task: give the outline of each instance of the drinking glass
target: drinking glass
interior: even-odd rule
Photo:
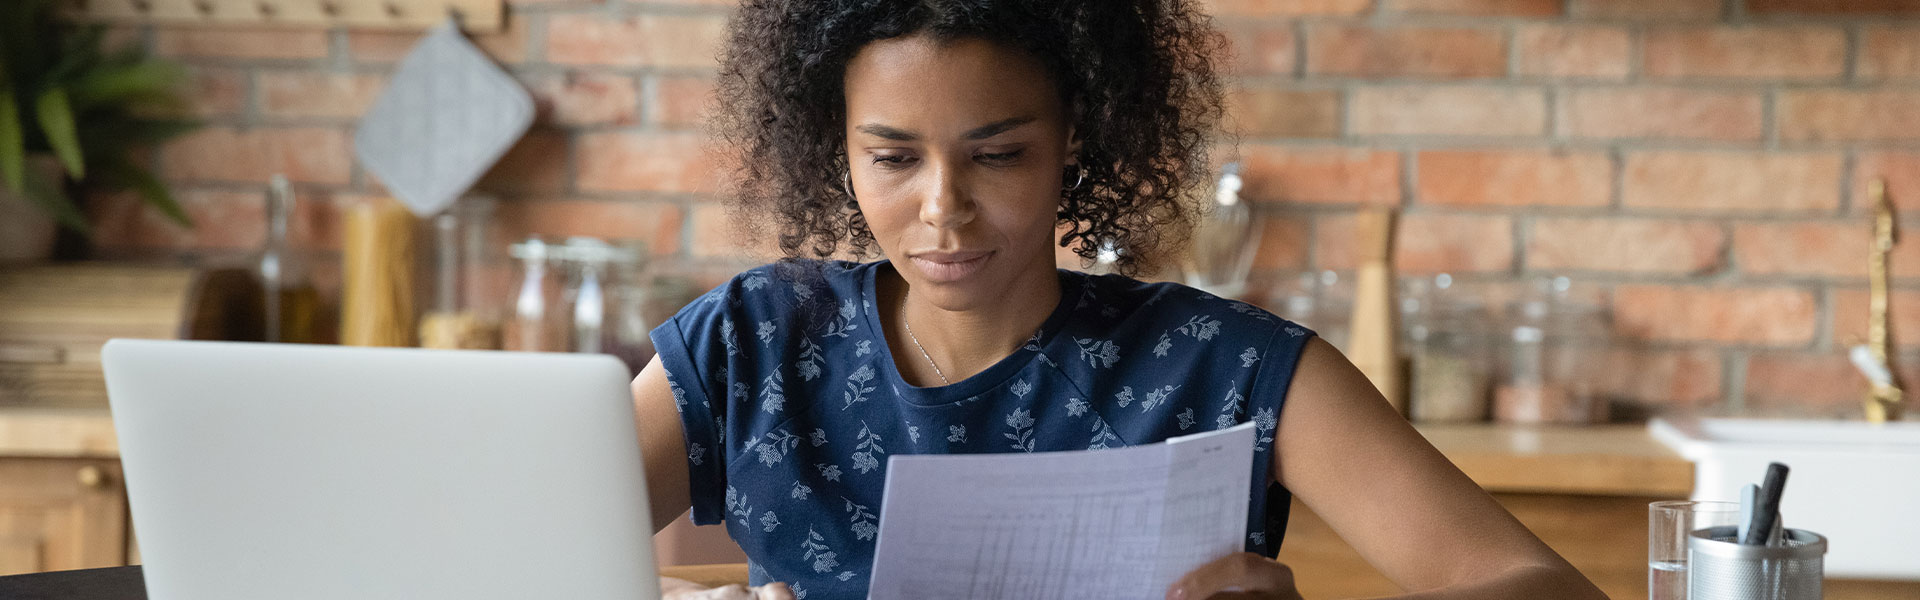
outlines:
[[[1732,502],[1706,501],[1660,501],[1649,504],[1648,584],[1649,600],[1688,600],[1688,538],[1691,531],[1704,528],[1739,524],[1739,504]]]

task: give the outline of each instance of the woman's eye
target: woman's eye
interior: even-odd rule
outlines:
[[[892,169],[898,168],[902,168],[915,160],[913,157],[902,155],[873,155],[872,160],[873,164]]]
[[[1017,150],[1015,151],[1000,153],[982,153],[977,155],[979,160],[986,163],[1000,165],[1013,163],[1024,151]]]

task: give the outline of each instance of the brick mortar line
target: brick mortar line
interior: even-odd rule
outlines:
[[[1782,92],[1776,86],[1761,92],[1761,107],[1762,145],[1769,150],[1779,150],[1782,146],[1782,141],[1780,133],[1780,123],[1779,98]]]
[[[546,12],[529,15],[529,21],[526,25],[527,28],[522,58],[523,62],[538,65],[547,65],[546,50],[548,45],[549,21]],[[513,72],[511,67],[502,67]]]
[[[1401,174],[1397,181],[1400,187],[1398,201],[1392,204],[1404,212],[1419,204],[1419,189],[1418,166],[1415,152],[1408,148],[1402,147],[1397,147],[1393,149],[1401,153],[1399,157]]]
[[[1746,407],[1745,394],[1748,362],[1752,352],[1742,349],[1727,349],[1722,351],[1721,387],[1723,396],[1721,400],[1725,410],[1738,414],[1744,412]]]
[[[635,108],[639,123],[646,126],[659,127],[663,124],[658,121],[657,109],[661,103],[661,85],[658,76],[635,77],[636,88]]]
[[[1849,148],[1843,153],[1840,182],[1838,215],[1850,215],[1855,213],[1863,199],[1853,198],[1854,178],[1859,162],[1857,148]]]
[[[1560,117],[1563,101],[1560,88],[1556,86],[1545,87],[1545,117],[1546,121],[1545,138],[1553,145],[1557,147],[1565,142],[1565,125]]]
[[[1528,253],[1529,243],[1531,239],[1533,219],[1530,215],[1520,215],[1515,217],[1511,224],[1512,263],[1509,268],[1516,277],[1531,271]]]
[[[1834,286],[1822,286],[1816,296],[1817,305],[1816,342],[1816,347],[1823,348],[1833,348],[1836,342],[1836,334],[1832,325],[1837,313],[1838,304]]]
[[[1644,65],[1645,55],[1644,49],[1645,43],[1645,25],[1641,23],[1635,23],[1628,28],[1629,43],[1628,52],[1628,68],[1627,81],[1637,83],[1646,78]]]
[[[1518,36],[1517,32],[1519,25],[1511,24],[1506,24],[1499,31],[1501,39],[1504,61],[1503,69],[1506,75],[1503,79],[1511,80],[1519,76],[1521,65]]]
[[[334,69],[342,69],[353,63],[349,38],[350,33],[346,28],[336,27],[328,29],[328,49],[329,53],[328,60],[329,66]]]
[[[1857,83],[1862,79],[1859,70],[1859,63],[1863,49],[1864,37],[1859,23],[1848,24],[1845,30],[1846,45],[1843,51],[1843,73],[1846,80],[1852,83]]]
[[[1309,58],[1308,32],[1305,22],[1295,21],[1289,25],[1293,36],[1294,62],[1291,75],[1295,80],[1302,80],[1309,77]]]

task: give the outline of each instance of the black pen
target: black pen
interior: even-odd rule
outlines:
[[[1778,509],[1789,468],[1780,462],[1770,463],[1757,501],[1752,514],[1752,520],[1744,538],[1739,541],[1745,545],[1764,545],[1779,518]]]

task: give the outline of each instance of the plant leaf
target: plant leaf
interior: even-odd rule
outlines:
[[[177,87],[186,79],[186,70],[177,64],[154,60],[145,60],[129,64],[97,67],[78,77],[70,86],[75,104],[83,108],[132,100],[176,97]]]
[[[91,234],[91,229],[84,216],[67,196],[60,182],[49,182],[37,171],[26,171],[25,176],[25,191],[24,196],[50,214],[60,224],[83,234]]]
[[[25,149],[24,138],[17,103],[13,91],[10,87],[0,86],[0,179],[3,179],[8,189],[17,194],[24,194]]]
[[[137,192],[153,207],[181,226],[187,228],[194,228],[192,220],[172,196],[167,188],[149,172],[141,167],[125,160],[117,160],[106,165],[112,176]]]
[[[49,146],[61,161],[73,180],[85,179],[85,159],[77,134],[72,107],[65,89],[55,86],[42,93],[36,103],[39,124]]]

